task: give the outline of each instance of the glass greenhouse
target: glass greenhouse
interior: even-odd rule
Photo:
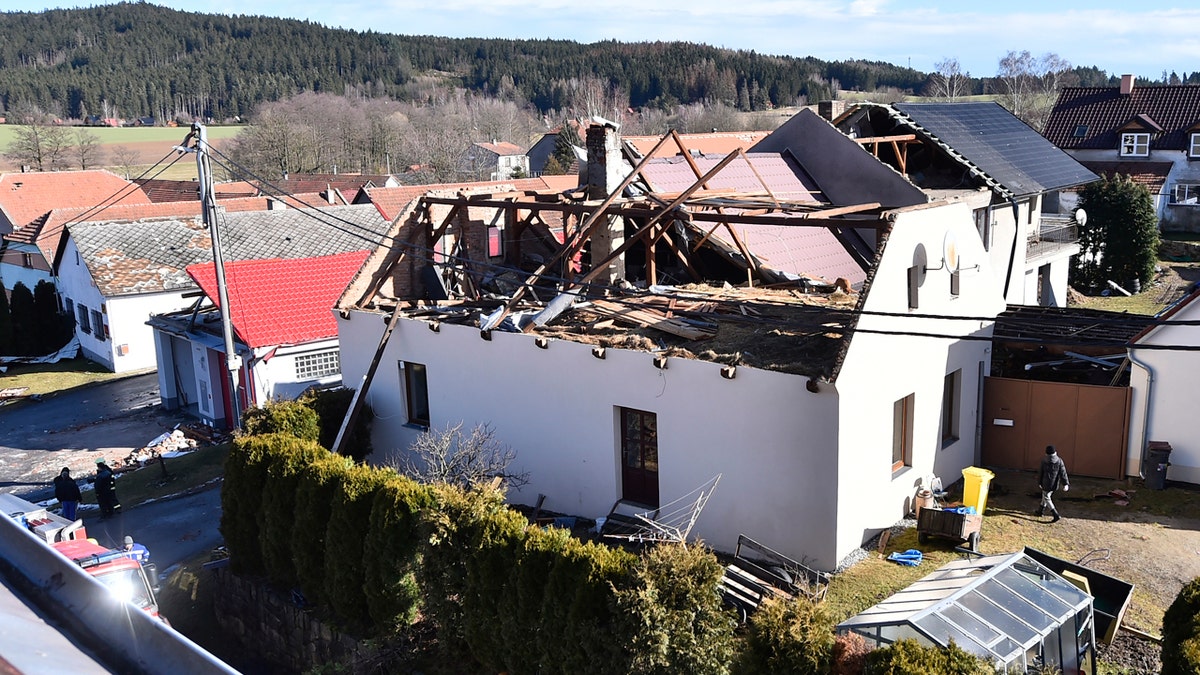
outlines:
[[[926,645],[945,647],[952,641],[961,648],[988,660],[996,667],[1019,672],[1042,665],[1054,666],[1066,675],[1095,674],[1095,645],[1092,596],[1025,554],[1021,552],[951,562],[880,603],[837,625],[838,633],[854,632],[863,636],[876,648],[904,639],[914,639]]]

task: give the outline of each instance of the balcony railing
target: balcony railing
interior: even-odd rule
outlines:
[[[1039,230],[1030,234],[1027,243],[1027,260],[1048,256],[1064,248],[1077,245],[1079,237],[1077,225],[1070,216],[1041,214]]]

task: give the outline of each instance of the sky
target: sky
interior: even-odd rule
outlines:
[[[962,70],[974,76],[996,75],[999,60],[1010,51],[1028,51],[1035,56],[1054,52],[1076,66],[1095,66],[1113,75],[1127,73],[1158,80],[1164,71],[1193,72],[1200,69],[1200,3],[1116,2],[1109,0],[1019,0],[976,2],[934,0],[606,0],[597,3],[574,0],[441,0],[435,3],[412,0],[176,0],[152,0],[154,4],[203,13],[256,14],[314,21],[326,26],[400,34],[573,40],[586,43],[610,39],[632,42],[681,40],[762,53],[835,60],[856,59],[884,61],[928,72],[945,59],[957,59]],[[5,11],[38,11],[108,3],[35,0],[5,0]]]

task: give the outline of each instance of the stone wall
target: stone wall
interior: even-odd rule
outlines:
[[[348,664],[354,672],[353,664],[372,661],[377,656],[373,650],[322,622],[310,611],[303,610],[259,580],[242,578],[234,574],[227,568],[214,569],[215,614],[222,631],[241,646],[254,652],[257,657],[293,672],[304,672],[323,664]]]

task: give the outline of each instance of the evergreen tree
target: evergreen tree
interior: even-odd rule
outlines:
[[[565,174],[576,160],[576,155],[573,147],[583,146],[574,127],[568,123],[563,123],[556,135],[554,151],[552,157],[560,168],[558,174]]]
[[[7,292],[0,286],[0,355],[11,355],[15,354],[13,347],[13,329]]]
[[[33,294],[33,306],[32,325],[36,348],[40,353],[50,353],[62,347],[70,338],[73,333],[71,322],[60,309],[59,299],[55,286],[47,280],[41,280],[36,284]]]
[[[19,356],[34,355],[36,342],[34,327],[34,298],[32,293],[23,282],[17,282],[12,291],[10,301],[10,310],[12,322],[13,346],[12,353]]]
[[[1081,252],[1073,261],[1071,273],[1073,286],[1093,292],[1104,288],[1110,280],[1130,290],[1137,290],[1146,286],[1153,278],[1159,240],[1157,219],[1149,191],[1126,175],[1116,175],[1088,185],[1080,192],[1079,207],[1087,213],[1086,223],[1079,227]]]

